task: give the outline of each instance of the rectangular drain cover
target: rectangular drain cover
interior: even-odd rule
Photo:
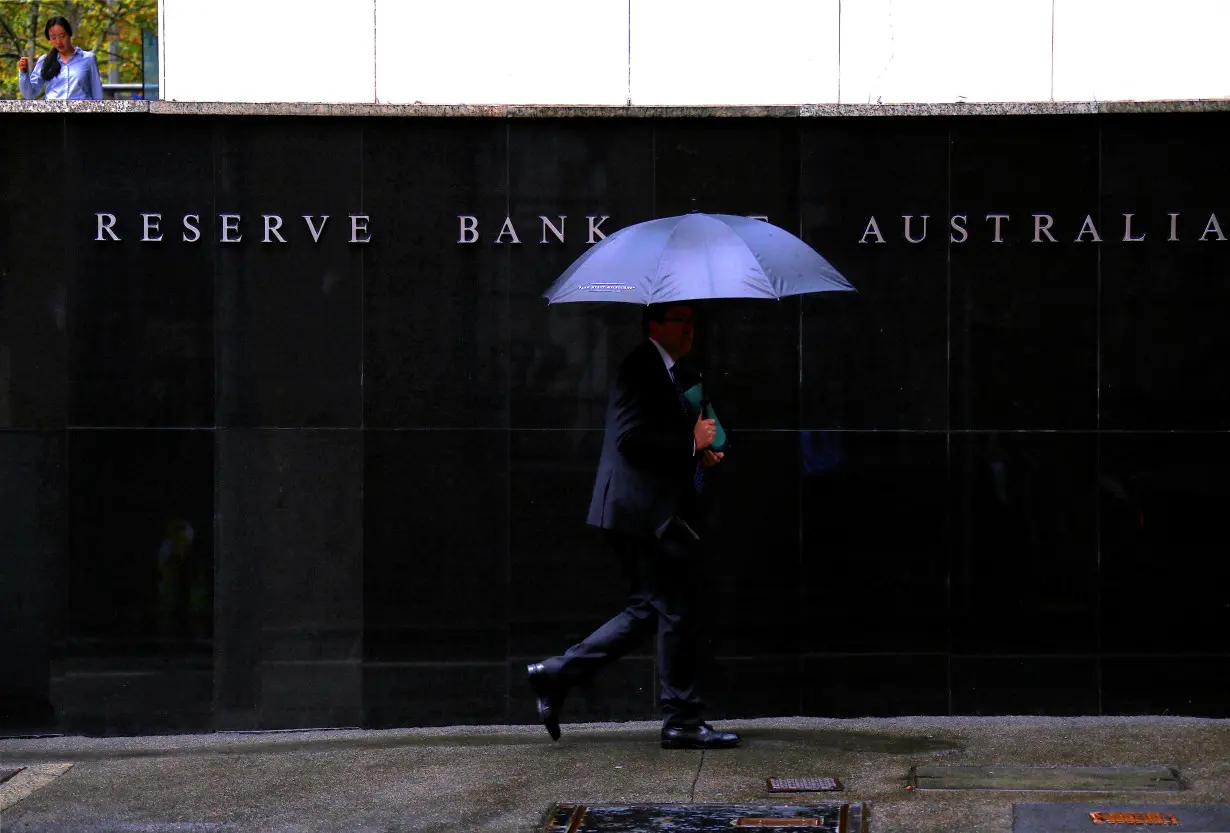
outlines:
[[[0,784],[4,783],[24,769],[22,766],[17,768],[0,768]]]
[[[829,791],[838,791],[843,789],[837,779],[832,777],[804,778],[779,778],[771,777],[767,779],[767,788],[770,793],[792,792]]]
[[[553,804],[548,811],[541,829],[544,833],[644,833],[648,831],[676,830],[685,833],[727,833],[734,829],[763,831],[804,829],[815,833],[866,833],[864,805],[830,802],[804,805],[726,804],[678,804],[608,805]]]
[[[1185,789],[1177,769],[1170,767],[1007,766],[914,766],[909,773],[909,787],[918,790],[954,790],[971,789],[994,790],[1037,790],[1121,792],[1148,791],[1172,792]]]
[[[1013,833],[1097,833],[1101,831],[1165,831],[1201,833],[1212,833],[1216,831],[1230,831],[1230,805],[1203,804],[1169,805],[1078,804],[1021,803],[1013,807]]]

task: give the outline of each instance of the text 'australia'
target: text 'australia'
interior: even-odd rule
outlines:
[[[1085,215],[1082,221],[1065,221],[1057,224],[1054,214],[1036,213],[1014,219],[1011,214],[988,213],[981,217],[955,213],[948,220],[948,241],[957,244],[967,242],[973,233],[994,243],[1005,243],[1005,235],[1028,239],[1033,243],[1086,242],[1099,243],[1103,241],[1102,230],[1123,242],[1144,242],[1150,233],[1168,242],[1193,239],[1201,241],[1223,241],[1227,240],[1216,214],[1210,214],[1206,221],[1202,213],[1196,220],[1181,220],[1179,211],[1152,218],[1157,225],[1151,225],[1148,216],[1139,217],[1134,213],[1111,214],[1096,221],[1091,214]],[[899,237],[912,244],[922,243],[928,237],[930,214],[902,214]],[[898,236],[894,221],[886,221],[883,227],[873,214],[869,219],[858,242],[884,244]]]
[[[218,214],[216,225],[217,232],[216,241],[223,243],[240,243],[246,238],[259,237],[262,244],[287,244],[297,236],[317,243],[322,239],[330,220],[330,215],[301,215],[303,228],[293,218],[287,224],[279,214],[262,214],[259,221],[240,214]],[[114,214],[96,211],[95,241],[108,242],[120,242],[139,233],[139,242],[160,242],[166,239],[173,239],[177,231],[182,242],[193,243],[202,239],[201,214],[185,214],[179,220],[177,230],[163,230],[163,216],[158,213],[143,213],[128,226],[122,225]],[[346,220],[335,221],[334,225],[340,223],[349,234],[348,242],[354,244],[371,243],[370,218],[367,214],[348,214]]]

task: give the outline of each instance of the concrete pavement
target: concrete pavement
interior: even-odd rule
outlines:
[[[1003,833],[1012,829],[1014,801],[1155,805],[1230,803],[1230,720],[1159,717],[1119,718],[915,718],[887,719],[780,718],[721,722],[745,736],[739,749],[709,752],[660,750],[656,722],[565,725],[562,741],[552,744],[541,726],[495,726],[377,731],[347,730],[257,734],[240,733],[134,738],[72,737],[0,740],[0,767],[29,767],[6,786],[58,763],[73,765],[0,813],[0,831],[483,831],[519,833],[535,830],[550,803],[765,802],[765,777],[837,776],[846,791],[783,796],[780,804],[838,800],[867,804],[874,833],[949,831]],[[936,792],[905,789],[910,766],[940,764],[1174,766],[1188,787],[1179,793],[1111,793],[965,790]]]

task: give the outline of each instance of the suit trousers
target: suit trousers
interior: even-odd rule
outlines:
[[[666,727],[694,727],[700,723],[704,703],[695,692],[699,645],[697,622],[699,541],[684,527],[673,520],[660,537],[631,535],[608,530],[607,534],[631,587],[626,607],[559,657],[543,661],[547,671],[567,686],[583,682],[655,633],[659,697]]]

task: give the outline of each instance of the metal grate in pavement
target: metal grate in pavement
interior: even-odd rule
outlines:
[[[612,805],[552,804],[540,828],[543,833],[646,833],[650,831],[676,831],[680,833],[729,833],[733,829],[764,831],[805,829],[817,833],[866,833],[866,810],[864,805],[829,802],[804,805],[730,804],[674,804]]]
[[[839,781],[833,777],[789,778],[770,777],[766,779],[768,793],[797,792],[839,791],[843,789]]]

